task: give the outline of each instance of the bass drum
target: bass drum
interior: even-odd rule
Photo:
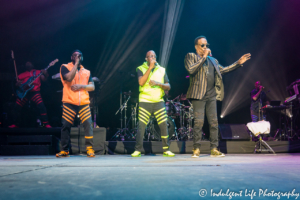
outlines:
[[[169,117],[168,116],[167,122],[169,138],[170,140],[174,140],[176,136],[176,129],[177,129],[173,118]],[[153,120],[154,126],[154,132],[153,134],[155,139],[156,139],[160,141],[161,141],[161,133],[158,125],[156,120]]]

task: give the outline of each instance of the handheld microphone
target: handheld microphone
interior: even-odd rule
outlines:
[[[155,67],[158,65],[157,61],[156,63],[155,61]],[[153,72],[155,68],[153,68],[151,71]]]
[[[78,58],[80,59],[80,62],[83,61],[83,57],[82,54],[78,54]]]

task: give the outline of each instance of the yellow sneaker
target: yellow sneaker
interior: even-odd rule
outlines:
[[[209,157],[225,157],[225,154],[217,150],[217,148],[215,148],[211,150],[211,156]]]
[[[130,155],[133,157],[141,157],[141,152],[137,151],[133,151],[135,152]]]
[[[193,153],[191,157],[194,158],[198,158],[200,155],[200,149],[198,148],[194,149],[193,148]]]
[[[90,148],[90,149],[87,150],[87,157],[95,157],[95,155],[94,150]]]
[[[163,153],[163,156],[166,157],[173,157],[176,155],[170,151],[167,151]]]
[[[70,157],[69,152],[67,151],[62,151],[58,153],[57,152],[56,157]]]

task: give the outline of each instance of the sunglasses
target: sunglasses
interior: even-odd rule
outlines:
[[[156,58],[156,56],[154,55],[150,55],[152,56],[147,56],[147,58]]]
[[[208,44],[203,44],[201,45],[199,44],[202,48],[206,46],[208,49],[210,45],[211,44],[206,43]]]

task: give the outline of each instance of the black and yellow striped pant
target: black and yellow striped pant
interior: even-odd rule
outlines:
[[[137,134],[136,139],[136,143],[135,150],[141,152],[143,148],[143,139],[145,131],[145,129],[149,121],[150,117],[153,113],[157,121],[158,125],[160,129],[162,141],[162,146],[164,151],[168,151],[169,149],[169,144],[168,142],[169,138],[167,126],[167,120],[168,116],[167,116],[164,102],[150,103],[144,102],[140,102],[139,105],[139,121],[138,125],[139,125]]]
[[[85,142],[86,148],[87,150],[93,148],[93,131],[91,113],[89,105],[86,105],[78,106],[66,103],[63,103],[62,125],[61,134],[61,142],[62,150],[67,151],[69,151],[70,141],[70,134],[71,126],[73,125],[76,115],[78,114],[82,124],[83,124],[84,129],[85,133]]]

